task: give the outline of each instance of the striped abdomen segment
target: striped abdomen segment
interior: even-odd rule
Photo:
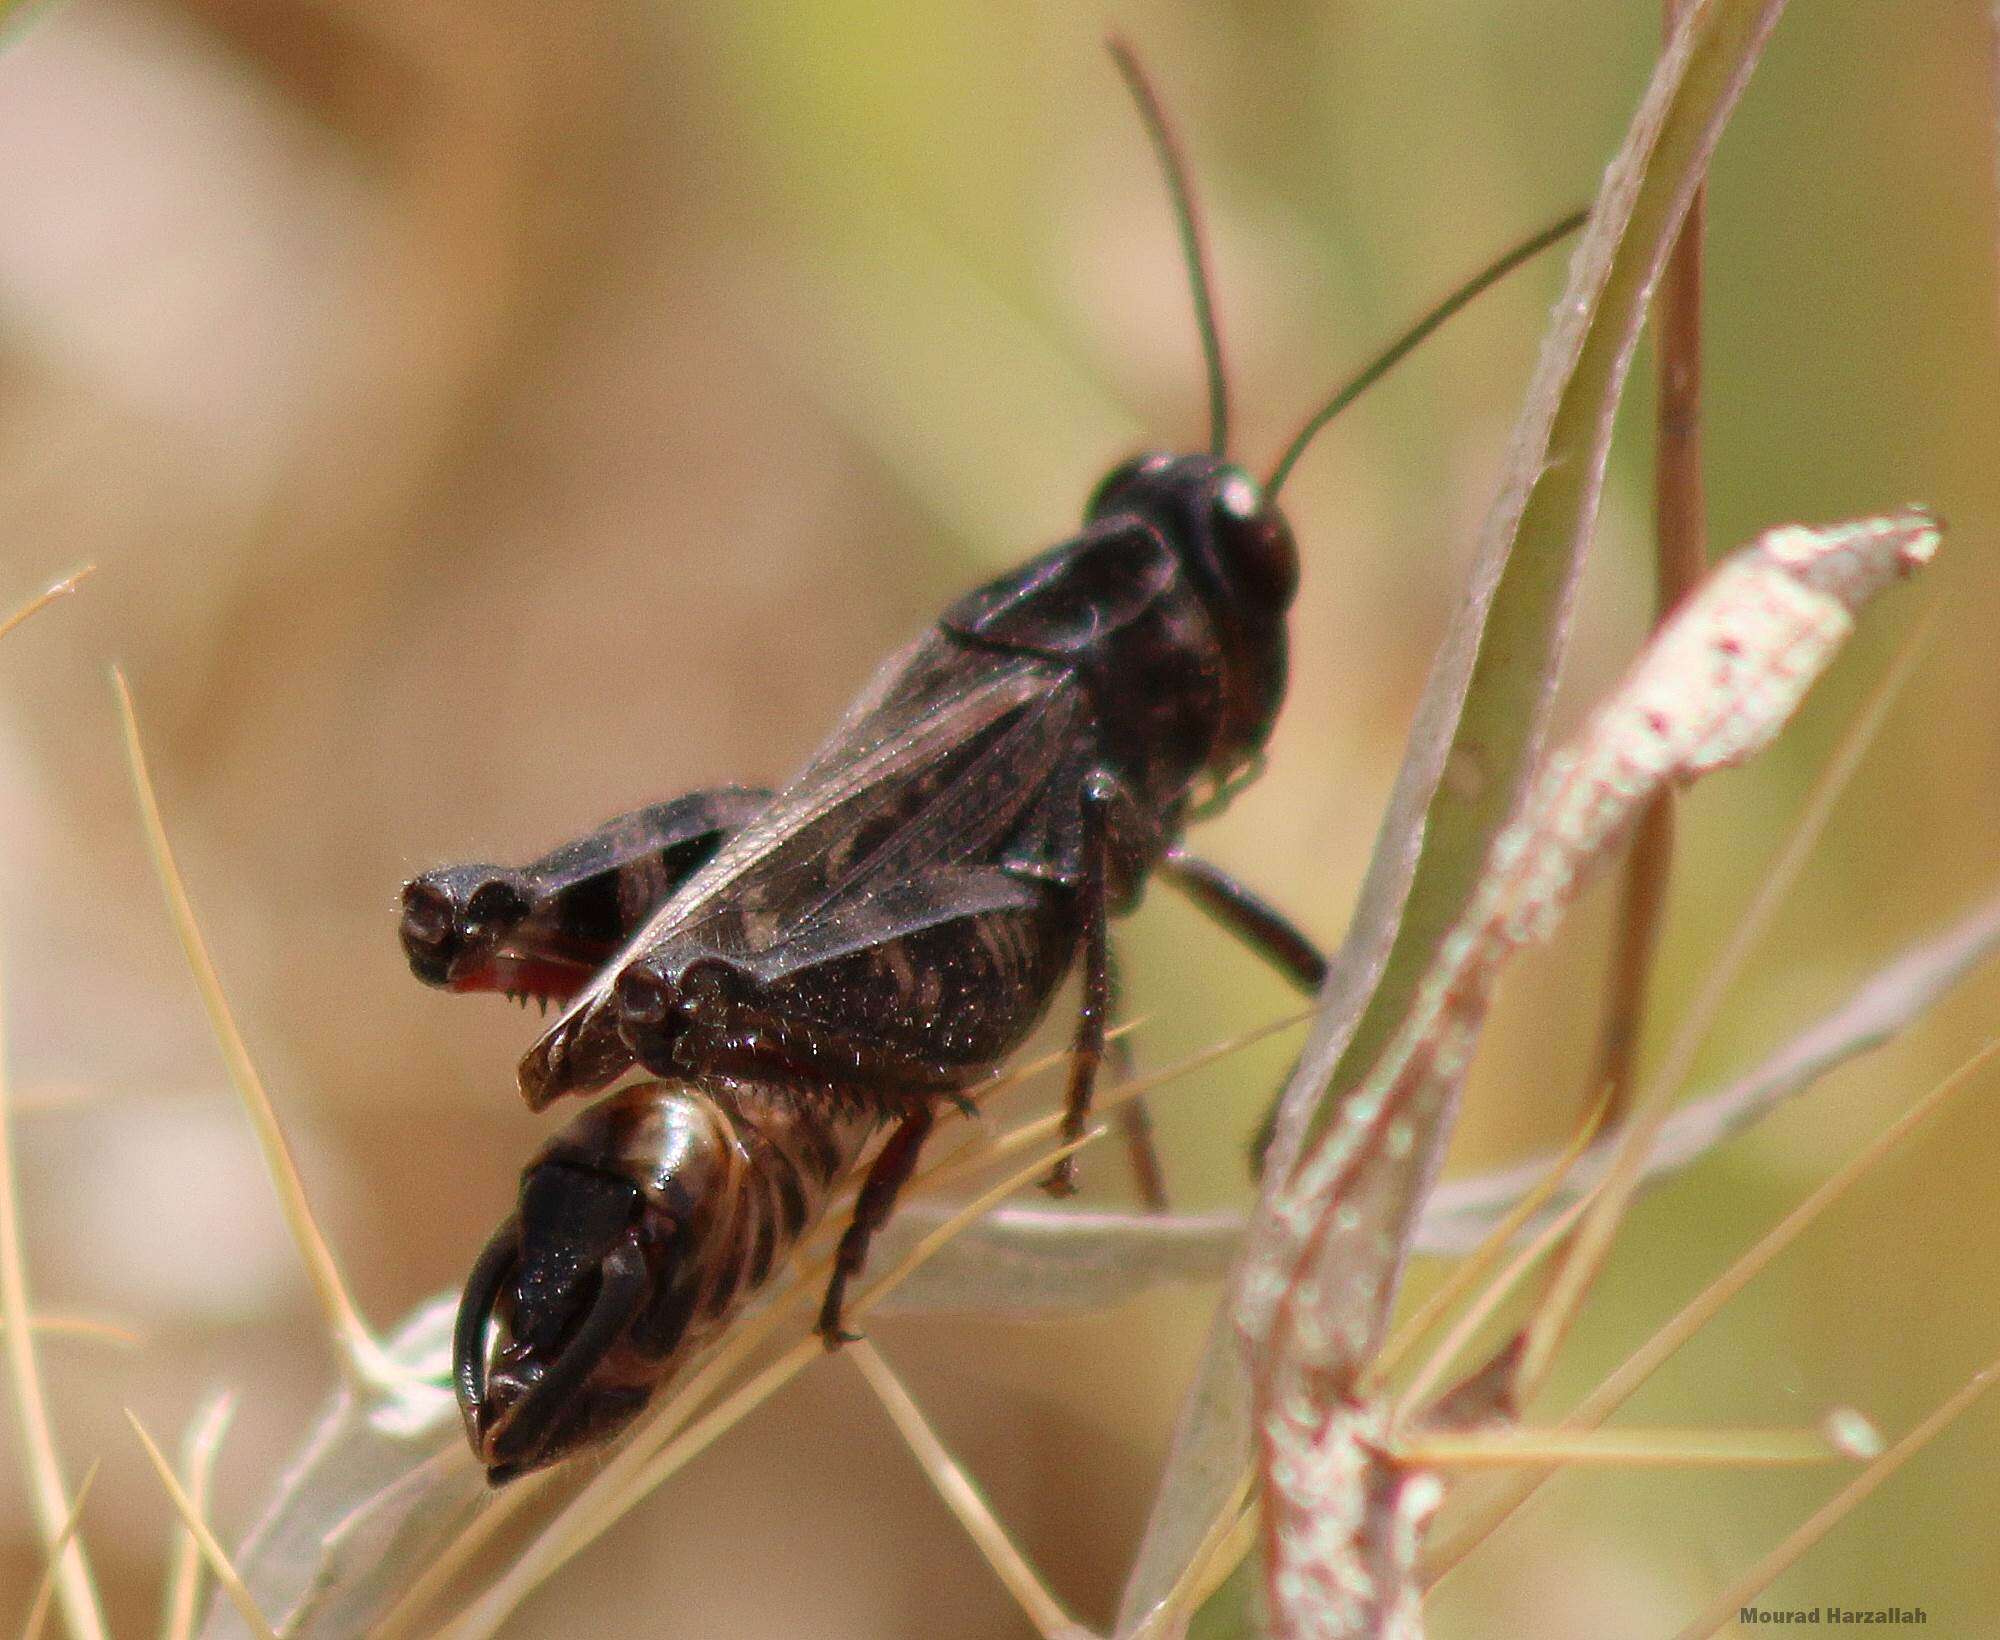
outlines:
[[[615,1092],[573,1120],[538,1161],[567,1161],[622,1176],[638,1186],[641,1196],[640,1242],[651,1278],[646,1303],[600,1376],[658,1384],[685,1351],[724,1328],[819,1221],[832,1194],[853,1174],[878,1120],[866,1111],[798,1097],[795,1090],[719,1081],[645,1082]]]
[[[716,1217],[702,1238],[702,1262],[707,1266],[696,1311],[697,1325],[724,1326],[820,1220],[831,1196],[850,1178],[878,1122],[874,1115],[821,1100],[800,1101],[793,1092],[780,1099],[742,1088],[710,1096],[686,1092],[682,1098],[702,1101],[726,1147],[730,1165],[728,1186],[716,1192]]]

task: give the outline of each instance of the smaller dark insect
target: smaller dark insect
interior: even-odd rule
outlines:
[[[876,1125],[862,1114],[817,1112],[754,1084],[698,1086],[649,1081],[627,1087],[587,1108],[546,1144],[523,1172],[516,1211],[490,1240],[468,1280],[456,1326],[455,1383],[469,1440],[494,1486],[611,1436],[631,1420],[690,1350],[722,1331],[821,1216],[831,1191],[852,1172]],[[497,1319],[504,1341],[489,1359],[487,1332]]]

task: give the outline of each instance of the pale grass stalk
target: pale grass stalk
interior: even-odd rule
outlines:
[[[120,669],[112,671],[127,759],[147,844],[174,924],[230,1076],[250,1118],[291,1233],[303,1261],[346,1378],[361,1388],[383,1388],[399,1383],[407,1376],[381,1349],[353,1301],[332,1249],[318,1227],[287,1139],[235,1021],[198,924],[166,832],[143,749],[129,688]]]
[[[4,985],[0,983],[0,1348],[5,1348],[10,1386],[20,1428],[30,1499],[45,1550],[55,1570],[56,1589],[68,1628],[80,1640],[103,1640],[106,1633],[100,1602],[80,1540],[62,1534],[73,1512],[64,1483],[36,1355],[20,1230],[6,1068]],[[89,566],[55,584],[0,623],[0,637],[72,591],[95,566]]]
[[[63,1530],[72,1513],[35,1348],[19,1218],[17,1183],[6,1082],[5,983],[0,979],[0,1347],[4,1347],[31,1503],[44,1549],[54,1567],[57,1594],[69,1632],[79,1640],[107,1640],[100,1600],[80,1538],[63,1539]]]
[[[1850,1189],[2000,1053],[2000,1039],[1995,1039],[1945,1077],[1797,1205],[1610,1374],[1561,1422],[1565,1429],[1588,1429],[1598,1426],[1753,1279]],[[1550,1470],[1515,1477],[1427,1560],[1427,1572],[1434,1587],[1507,1520],[1556,1473]]]
[[[1791,889],[1837,804],[1923,651],[1932,622],[1928,616],[1916,623],[1891,665],[1817,777],[1798,818],[1675,1033],[1658,1070],[1646,1080],[1632,1108],[1594,1210],[1585,1218],[1544,1300],[1531,1322],[1516,1383],[1521,1401],[1531,1399],[1545,1377],[1554,1355],[1609,1253],[1611,1243],[1643,1175],[1644,1162],[1676,1092],[1684,1082],[1749,957]]]
[[[1632,1428],[1586,1431],[1557,1428],[1498,1427],[1463,1431],[1425,1431],[1395,1440],[1392,1453],[1398,1462],[1412,1468],[1464,1470],[1554,1463],[1569,1466],[1636,1468],[1745,1468],[1784,1467],[1856,1459],[1856,1441],[1823,1427],[1726,1429]]]
[[[1193,1607],[1196,1611],[1211,1599],[1255,1547],[1261,1522],[1261,1510],[1253,1502],[1240,1514],[1196,1586]]]
[[[101,1460],[94,1460],[79,1485],[70,1512],[48,1554],[21,1632],[21,1640],[38,1640],[54,1599],[61,1554],[75,1537],[90,1493],[101,1465]]]
[[[184,1438],[180,1462],[191,1509],[196,1518],[205,1518],[209,1507],[214,1468],[233,1414],[234,1396],[226,1391],[211,1396],[198,1411]],[[200,1581],[200,1545],[191,1528],[183,1525],[177,1536],[163,1596],[161,1632],[162,1640],[191,1640],[195,1628]]]
[[[1169,1065],[1100,1091],[1093,1102],[1093,1113],[1109,1112],[1132,1100],[1311,1019],[1317,1009],[1308,1006],[1188,1055]],[[1060,1129],[1062,1112],[1053,1111],[1021,1123],[983,1145],[969,1146],[945,1160],[936,1170],[918,1174],[918,1179],[939,1187],[960,1175],[1053,1137]],[[1067,1049],[1059,1057],[1068,1059]]]
[[[540,1498],[558,1471],[546,1468],[522,1476],[491,1498],[454,1539],[428,1560],[421,1574],[405,1589],[374,1629],[371,1640],[402,1640],[425,1631],[418,1624],[501,1527],[515,1518],[526,1506]]]
[[[653,1490],[827,1352],[818,1337],[803,1338],[651,1456],[614,1496],[606,1497],[599,1485],[611,1471],[611,1465],[555,1518],[487,1590],[438,1632],[438,1640],[486,1640],[525,1598]],[[847,1306],[850,1319],[864,1315],[954,1237],[1009,1196],[1033,1183],[1047,1166],[1101,1138],[1107,1130],[1101,1124],[1071,1143],[1050,1150],[999,1182],[919,1241],[896,1267],[863,1290]]]
[[[12,630],[60,599],[72,593],[81,582],[95,571],[95,564],[88,564],[68,577],[53,584],[8,615],[0,618],[0,638],[4,638]]]
[[[1433,1388],[1473,1337],[1524,1277],[1559,1244],[1602,1189],[1602,1182],[1585,1193],[1527,1242],[1455,1323],[1399,1396],[1390,1420],[1392,1430],[1416,1419]]]
[[[1570,1142],[1545,1175],[1494,1226],[1477,1247],[1455,1264],[1441,1283],[1387,1341],[1369,1366],[1369,1380],[1379,1383],[1391,1375],[1404,1356],[1434,1328],[1445,1315],[1463,1299],[1509,1247],[1516,1236],[1552,1198],[1597,1135],[1608,1107],[1608,1093],[1587,1112]]]
[[[275,1634],[216,1538],[161,1452],[134,1412],[127,1408],[126,1415],[162,1485],[207,1562],[211,1572],[256,1640],[278,1640]]]
[[[1869,1466],[1718,1597],[1700,1615],[1681,1630],[1675,1640],[1699,1640],[1720,1630],[1751,1600],[1797,1560],[2000,1379],[2000,1359],[1986,1366],[1910,1431],[1882,1452]]]
[[[129,1350],[138,1348],[144,1341],[144,1336],[136,1330],[98,1317],[66,1312],[44,1312],[30,1317],[29,1325],[33,1332],[44,1337],[66,1337],[86,1339]],[[0,1330],[4,1330],[6,1323],[0,1320]]]
[[[1697,183],[1662,269],[1652,313],[1658,365],[1654,475],[1655,632],[1698,585],[1707,571],[1704,486],[1701,455],[1702,246],[1705,216],[1705,183]],[[1638,819],[1623,874],[1593,1085],[1605,1089],[1608,1117],[1623,1118],[1632,1094],[1652,971],[1665,920],[1675,841],[1675,794],[1669,789],[1657,794]],[[1663,0],[1664,36],[1670,42],[1688,7],[1688,0]]]
[[[1246,1466],[1172,1585],[1146,1621],[1129,1636],[1127,1640],[1153,1640],[1168,1633],[1200,1608],[1240,1561],[1241,1552],[1226,1560],[1218,1573],[1214,1570],[1219,1557],[1225,1556],[1248,1518],[1252,1538],[1247,1541],[1254,1541],[1256,1509],[1248,1504],[1254,1479],[1252,1471]]]
[[[867,1339],[850,1342],[842,1352],[866,1380],[932,1485],[1036,1630],[1047,1640],[1068,1640],[1079,1633],[1079,1625],[1066,1613],[991,1510],[962,1467],[948,1451],[899,1377]]]

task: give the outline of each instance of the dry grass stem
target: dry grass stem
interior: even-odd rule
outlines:
[[[1866,1469],[1796,1529],[1781,1544],[1720,1595],[1701,1614],[1678,1633],[1677,1640],[1694,1640],[1716,1633],[1735,1618],[1740,1609],[1797,1560],[2000,1379],[2000,1360],[1995,1360],[1976,1375],[1910,1431],[1874,1459]]]
[[[1199,1581],[1194,1588],[1192,1607],[1196,1610],[1209,1601],[1255,1548],[1261,1523],[1261,1508],[1253,1503],[1242,1510],[1204,1567]]]
[[[186,1493],[195,1519],[207,1518],[214,1468],[233,1414],[235,1397],[227,1391],[211,1396],[198,1411],[184,1438],[181,1459]],[[172,1555],[162,1601],[161,1640],[192,1640],[196,1620],[201,1568],[201,1547],[191,1527],[182,1524]]]
[[[1458,1319],[1399,1396],[1391,1416],[1392,1427],[1399,1428],[1418,1419],[1435,1386],[1497,1308],[1531,1270],[1555,1248],[1596,1198],[1596,1189],[1580,1197],[1527,1242]]]
[[[73,1510],[64,1479],[35,1346],[19,1218],[17,1182],[6,1080],[5,985],[0,976],[0,1348],[4,1348],[31,1502],[44,1549],[55,1569],[56,1587],[66,1624],[77,1640],[105,1640],[106,1630],[99,1597],[80,1539],[62,1537]]]
[[[1256,1508],[1248,1503],[1255,1477],[1247,1465],[1193,1549],[1180,1573],[1156,1607],[1125,1640],[1155,1640],[1178,1631],[1178,1626],[1204,1603],[1234,1568],[1254,1540]],[[1251,1531],[1242,1549],[1228,1559],[1229,1549],[1248,1516]]]
[[[2000,1039],[1995,1039],[1946,1076],[1798,1204],[1593,1390],[1563,1421],[1563,1429],[1591,1429],[1601,1423],[1771,1262],[1948,1100],[1971,1083],[2000,1050]],[[1426,1560],[1432,1584],[1444,1579],[1558,1472],[1551,1469],[1512,1478]]]
[[[1457,1263],[1435,1289],[1385,1343],[1369,1367],[1371,1381],[1381,1382],[1391,1375],[1407,1353],[1436,1327],[1470,1292],[1513,1243],[1516,1236],[1551,1201],[1600,1130],[1608,1105],[1608,1094],[1586,1114],[1570,1142],[1543,1177],[1497,1223],[1471,1252]],[[1516,1277],[1502,1279],[1502,1287],[1509,1286]]]
[[[1152,1091],[1172,1083],[1311,1019],[1316,1010],[1307,1006],[1188,1055],[1175,1062],[1100,1091],[1093,1101],[1093,1111],[1107,1114]],[[915,1182],[937,1190],[954,1183],[960,1176],[1055,1137],[1061,1126],[1061,1111],[1053,1111],[1020,1123],[984,1142],[979,1138],[949,1155],[934,1167],[918,1172]],[[1051,1056],[1055,1063],[1066,1063],[1068,1051]],[[1038,1069],[1050,1061],[1037,1061]]]
[[[1747,963],[1802,870],[1848,784],[1924,650],[1931,622],[1924,618],[1913,627],[1890,666],[1816,778],[1791,831],[1676,1030],[1660,1066],[1648,1080],[1623,1131],[1595,1209],[1585,1219],[1530,1326],[1517,1381],[1523,1403],[1535,1394],[1609,1251],[1612,1240],[1643,1177],[1644,1162],[1678,1092]]]
[[[53,584],[8,615],[0,618],[0,639],[4,637],[18,626],[62,598],[73,592],[81,582],[95,571],[96,565],[86,565],[68,577]]]
[[[400,1640],[430,1631],[422,1623],[499,1530],[540,1499],[556,1478],[557,1471],[544,1469],[524,1475],[487,1501],[476,1516],[435,1556],[383,1616],[373,1640]]]
[[[101,1460],[94,1460],[79,1484],[71,1510],[48,1554],[21,1631],[21,1640],[39,1640],[55,1595],[61,1554],[76,1536],[85,1507],[101,1465]]]
[[[945,1447],[898,1376],[868,1340],[851,1342],[842,1352],[864,1378],[943,1501],[1044,1640],[1067,1640],[1080,1632],[1002,1526],[963,1469]]]
[[[144,1335],[136,1329],[98,1317],[68,1313],[43,1312],[30,1317],[30,1326],[33,1332],[44,1337],[67,1337],[91,1340],[127,1350],[138,1349],[145,1341]],[[4,1329],[5,1323],[0,1321],[0,1329]]]
[[[384,1388],[400,1383],[406,1374],[383,1352],[355,1306],[332,1249],[319,1229],[285,1134],[234,1019],[173,856],[146,761],[128,685],[121,671],[112,669],[128,765],[148,846],[170,913],[226,1065],[252,1123],[295,1244],[300,1253],[346,1376],[357,1385]]]
[[[74,1512],[66,1491],[33,1340],[35,1328],[28,1296],[19,1215],[7,1071],[4,980],[0,978],[0,1347],[5,1350],[10,1388],[20,1430],[30,1498],[45,1552],[49,1556],[66,1623],[78,1640],[102,1640],[106,1632],[99,1597],[80,1541],[64,1531]],[[92,570],[88,567],[49,588],[0,623],[0,637],[67,594]]]
[[[201,1552],[211,1572],[256,1640],[276,1640],[275,1633],[261,1612],[218,1541],[161,1452],[134,1412],[127,1408],[126,1415],[162,1485]]]
[[[1626,1428],[1586,1431],[1563,1428],[1498,1428],[1463,1431],[1424,1431],[1395,1443],[1395,1458],[1411,1467],[1461,1470],[1548,1464],[1601,1467],[1713,1467],[1736,1468],[1783,1467],[1855,1459],[1856,1441],[1823,1425],[1809,1428],[1730,1429],[1724,1430]],[[1840,1417],[1851,1424],[1852,1413]]]

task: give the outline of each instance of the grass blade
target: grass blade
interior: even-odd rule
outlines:
[[[1706,1611],[1681,1630],[1677,1640],[1698,1640],[1719,1631],[1768,1584],[1797,1560],[2000,1379],[2000,1359],[1987,1366],[1886,1451],[1754,1567],[1713,1601]]]
[[[80,1483],[68,1517],[50,1550],[21,1631],[21,1640],[39,1640],[49,1610],[54,1600],[61,1558],[68,1545],[76,1535],[102,1460],[93,1462]]]
[[[84,579],[95,572],[95,565],[86,565],[68,577],[52,585],[7,616],[0,618],[0,639],[17,627],[55,602],[73,592]],[[4,16],[4,8],[0,8],[0,16]]]
[[[333,1252],[317,1224],[284,1132],[234,1019],[173,856],[146,761],[128,685],[121,671],[112,671],[127,759],[147,844],[168,903],[170,914],[226,1065],[252,1123],[295,1244],[301,1256],[344,1371],[353,1381],[386,1387],[402,1380],[366,1325],[351,1296]]]
[[[1739,1078],[1676,1109],[1661,1127],[1646,1160],[1649,1179],[1689,1166],[1721,1143],[1745,1130],[1846,1062],[1895,1038],[2000,946],[2000,895],[1994,896],[1944,930],[1919,940],[1857,987],[1846,999]],[[1454,1255],[1476,1244],[1549,1170],[1555,1158],[1544,1157],[1508,1169],[1442,1184],[1428,1202],[1416,1245],[1425,1252]],[[1548,1210],[1558,1210],[1601,1178],[1618,1141],[1615,1136],[1594,1146],[1558,1191]]]
[[[868,1339],[852,1342],[842,1351],[867,1382],[938,1493],[1044,1640],[1064,1640],[1082,1632],[1063,1609],[998,1521],[966,1473],[947,1450],[902,1382]]]
[[[35,1348],[22,1242],[6,1080],[5,988],[0,982],[0,1349],[4,1349],[31,1503],[44,1549],[55,1565],[57,1593],[67,1626],[79,1640],[105,1640],[106,1632],[100,1601],[81,1542],[73,1538],[57,1544],[72,1513]]]
[[[182,1466],[189,1503],[196,1518],[206,1518],[214,1467],[234,1411],[234,1397],[226,1392],[211,1396],[190,1424],[183,1447]],[[191,1530],[183,1527],[171,1560],[163,1597],[162,1640],[188,1640],[193,1635],[197,1609],[201,1563],[199,1544]]]
[[[263,1616],[223,1549],[160,1451],[135,1414],[128,1409],[126,1415],[162,1485],[196,1543],[215,1578],[257,1640],[276,1640],[275,1632]]]
[[[1871,1456],[1880,1446],[1852,1413],[1840,1413],[1813,1428],[1696,1430],[1636,1428],[1592,1431],[1508,1428],[1464,1431],[1426,1431],[1396,1444],[1396,1455],[1406,1462],[1424,1467],[1459,1470],[1555,1464],[1573,1467],[1668,1467],[1747,1468],[1799,1466]]]

